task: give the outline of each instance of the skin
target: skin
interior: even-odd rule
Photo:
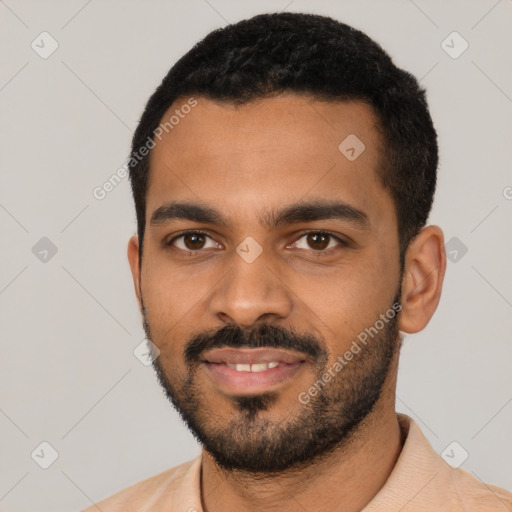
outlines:
[[[396,214],[392,196],[380,183],[377,172],[381,142],[373,109],[362,102],[321,102],[303,95],[285,94],[236,107],[199,97],[197,106],[152,150],[143,259],[139,260],[139,241],[135,235],[129,240],[128,255],[139,305],[143,299],[154,342],[160,349],[161,363],[169,379],[179,382],[187,377],[183,353],[185,344],[193,335],[234,322],[246,327],[264,321],[315,334],[323,339],[331,363],[348,349],[353,339],[389,308],[400,280],[399,251]],[[360,426],[354,439],[308,469],[260,479],[248,473],[222,471],[208,453],[204,452],[201,485],[205,512],[273,510],[329,510],[358,511],[371,501],[384,484],[398,458],[403,443],[395,412],[395,395],[398,361],[395,357],[377,405]],[[403,278],[399,329],[407,334],[423,330],[438,306],[446,264],[443,234],[438,226],[426,226],[407,249]],[[289,204],[313,199],[341,200],[366,213],[369,223],[363,227],[347,220],[330,219],[284,225],[271,230],[258,222],[261,215]],[[152,212],[170,201],[200,202],[218,210],[226,220],[226,226],[179,220],[151,225]],[[301,406],[296,397],[315,382],[313,369],[306,367],[279,389],[279,401],[263,414],[274,422],[289,421]],[[232,401],[215,387],[201,371],[196,377],[207,402],[207,413],[215,413],[215,421],[228,421],[235,411]],[[183,238],[170,247],[162,244],[187,229],[199,229],[208,233],[203,251],[190,256]],[[345,246],[332,239],[323,253],[309,245],[303,230],[329,232],[350,242]],[[338,145],[350,134],[356,134],[367,148],[353,163],[340,153]],[[253,263],[247,263],[235,250],[247,236],[254,238],[264,251]],[[186,101],[179,98],[168,112]]]

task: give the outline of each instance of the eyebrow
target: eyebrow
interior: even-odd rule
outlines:
[[[369,217],[365,212],[341,201],[336,201],[314,200],[316,201],[303,202],[287,205],[278,210],[271,210],[259,218],[259,222],[268,229],[272,230],[284,225],[333,219],[349,222],[367,230],[370,226]],[[161,206],[152,213],[150,225],[158,225],[180,219],[201,223],[224,226],[229,229],[229,224],[219,211],[211,207],[197,203],[183,202],[171,202]]]

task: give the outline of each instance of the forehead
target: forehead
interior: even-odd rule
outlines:
[[[393,209],[391,197],[381,184],[377,174],[382,146],[378,122],[371,106],[359,101],[341,102],[319,101],[307,96],[287,94],[278,97],[261,99],[239,106],[218,102],[202,97],[196,97],[194,108],[182,108],[190,102],[189,98],[181,98],[174,103],[161,119],[162,132],[150,157],[150,173],[147,197],[147,217],[164,203],[182,199],[213,205],[223,209],[227,215],[252,210],[261,218],[265,208],[307,199],[343,200],[376,216]]]

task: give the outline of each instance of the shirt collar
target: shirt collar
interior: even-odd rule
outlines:
[[[402,450],[392,471],[383,487],[365,508],[362,512],[381,512],[385,510],[400,510],[404,512],[416,510],[460,510],[462,499],[457,492],[452,492],[457,486],[454,480],[456,470],[452,469],[433,449],[414,420],[405,414],[396,414],[402,434],[405,439]],[[169,503],[169,512],[202,512],[200,489],[201,489],[201,470],[202,454],[191,462],[183,477],[172,502],[173,506]]]

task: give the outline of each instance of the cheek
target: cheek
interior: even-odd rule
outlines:
[[[146,319],[150,330],[152,341],[159,349],[161,353],[161,359],[166,362],[166,368],[168,360],[176,361],[181,358],[186,341],[183,329],[185,324],[187,307],[180,298],[183,294],[179,291],[174,282],[167,281],[153,271],[151,274],[147,273],[141,283],[141,289],[145,310]]]
[[[141,283],[141,291],[145,306],[148,312],[148,317],[155,326],[169,330],[174,326],[179,329],[183,323],[191,322],[190,318],[198,314],[197,310],[210,284],[206,276],[202,279],[195,270],[174,268],[174,270],[164,256],[147,258],[143,268]]]
[[[160,361],[170,379],[175,380],[184,380],[187,373],[184,358],[184,352],[187,345],[193,335],[204,331],[207,326],[205,309],[208,305],[205,301],[209,292],[218,280],[218,274],[210,274],[194,271],[192,276],[190,269],[172,269],[164,257],[147,258],[147,265],[143,270],[141,289],[146,312],[146,317],[151,331],[152,341],[160,350]]]
[[[366,262],[361,262],[357,265],[339,269],[330,273],[328,277],[311,279],[302,277],[296,284],[297,296],[308,306],[305,310],[312,321],[325,337],[328,348],[333,354],[343,352],[364,329],[373,326],[377,319],[390,308],[398,286],[398,263],[393,263],[382,255],[372,254],[365,258]]]

